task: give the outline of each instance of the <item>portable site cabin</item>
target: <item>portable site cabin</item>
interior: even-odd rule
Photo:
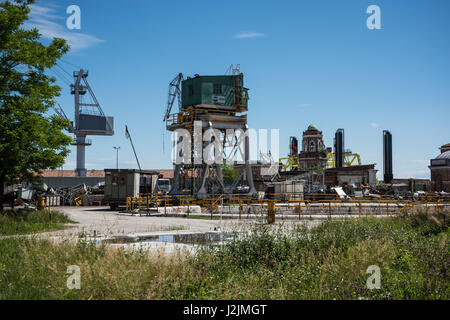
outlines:
[[[114,210],[121,205],[126,205],[126,197],[135,197],[141,194],[154,193],[155,191],[159,175],[159,172],[147,170],[125,169],[105,169],[105,176],[104,199],[107,204]]]
[[[304,192],[305,180],[288,180],[285,181],[273,183],[275,197],[279,197],[283,200],[304,200]]]

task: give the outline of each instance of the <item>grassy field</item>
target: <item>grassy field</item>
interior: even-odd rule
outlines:
[[[66,215],[57,211],[39,210],[41,211],[35,210],[20,209],[18,210],[11,210],[0,213],[0,236],[29,234],[34,233],[59,230],[65,228],[64,224],[73,223]]]
[[[298,226],[294,228],[276,228],[260,224],[251,226],[246,234],[222,246],[208,247],[193,256],[178,254],[167,256],[140,251],[128,252],[84,242],[54,244],[48,241],[10,238],[0,241],[0,299],[344,299],[450,299],[449,248],[449,214],[436,213],[430,214],[420,213],[412,216],[385,218],[365,218],[342,221],[325,222],[311,230]],[[69,276],[66,272],[69,265],[78,265],[81,271],[81,290],[69,290],[65,285]],[[372,290],[367,289],[366,282],[370,275],[365,272],[370,265],[378,265],[381,271],[381,289]]]

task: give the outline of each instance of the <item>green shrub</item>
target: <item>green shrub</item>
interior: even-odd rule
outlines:
[[[64,224],[69,223],[74,223],[64,214],[57,211],[40,210],[22,209],[16,210],[4,211],[0,216],[0,235],[7,235],[26,234],[38,232],[58,230],[64,228]]]

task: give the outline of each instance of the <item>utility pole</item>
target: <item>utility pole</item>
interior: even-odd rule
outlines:
[[[116,169],[119,169],[118,164],[118,154],[120,147],[121,146],[117,147],[113,146],[115,147],[112,148],[116,150]]]

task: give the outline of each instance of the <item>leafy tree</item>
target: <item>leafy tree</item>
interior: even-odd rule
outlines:
[[[222,167],[223,178],[225,182],[232,182],[239,178],[239,173],[236,171],[232,165],[223,164],[221,167]]]
[[[69,125],[68,121],[56,116],[45,116],[48,109],[54,105],[54,98],[59,95],[61,88],[54,84],[56,79],[46,75],[45,70],[54,66],[59,58],[70,49],[65,40],[56,38],[47,46],[40,42],[40,35],[37,29],[26,30],[21,27],[28,17],[30,11],[29,6],[34,0],[1,1],[0,6],[0,210],[3,210],[3,196],[5,184],[12,184],[19,181],[32,181],[38,179],[43,169],[55,169],[63,164],[65,158],[69,152],[68,146],[71,141],[70,137],[64,134],[62,130],[67,129]]]

